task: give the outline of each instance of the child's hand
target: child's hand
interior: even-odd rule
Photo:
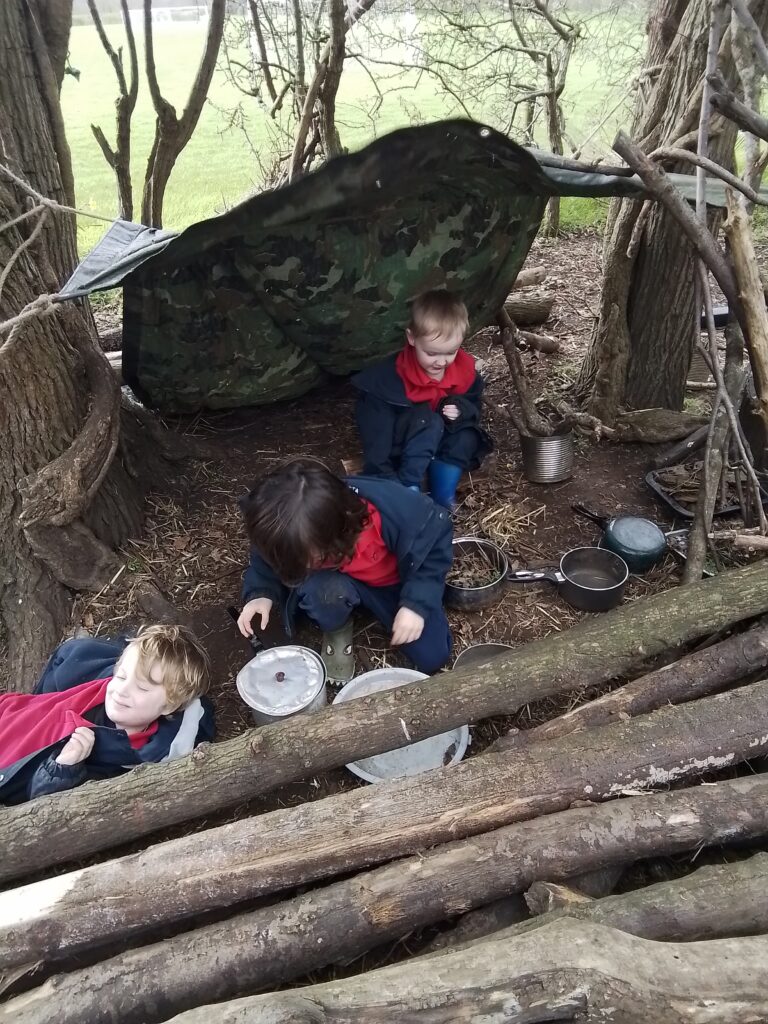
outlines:
[[[460,410],[456,405],[450,404],[443,407],[442,414],[445,418],[451,421],[457,420],[460,416]]]
[[[421,615],[405,607],[401,607],[394,620],[391,639],[392,646],[415,642],[419,638],[424,630],[425,620]]]
[[[58,765],[73,766],[86,760],[92,751],[95,740],[94,730],[84,726],[75,729],[68,741],[55,760]]]
[[[273,603],[271,599],[267,598],[257,598],[246,603],[238,619],[237,624],[242,634],[246,637],[252,637],[254,631],[251,624],[252,620],[256,615],[260,615],[261,619],[260,627],[263,631],[267,628]]]

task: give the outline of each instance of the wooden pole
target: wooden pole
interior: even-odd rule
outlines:
[[[576,1020],[589,1024],[614,1020],[623,1024],[707,1024],[713,1021],[750,1024],[768,1019],[768,989],[763,981],[768,958],[768,936],[689,943],[657,943],[583,921],[561,920],[519,937],[489,940],[460,950],[417,959],[352,978],[199,1008],[174,1017],[175,1024],[305,1024],[382,1024],[391,1020],[403,1024],[487,1024],[490,1020],[512,1024]]]
[[[745,325],[745,334],[757,397],[757,410],[768,431],[768,315],[748,218],[743,199],[727,188],[726,199],[728,214],[724,227],[729,244]]]
[[[312,774],[437,734],[470,721],[513,712],[527,702],[605,682],[634,669],[663,652],[768,611],[768,570],[760,563],[628,604],[604,615],[587,618],[569,630],[529,644],[477,669],[471,667],[285,722],[252,730],[228,742],[200,748],[187,757],[167,764],[142,766],[128,775],[5,809],[0,817],[0,882],[71,861],[184,821],[192,821]]]

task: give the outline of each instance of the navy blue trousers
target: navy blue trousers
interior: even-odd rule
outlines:
[[[322,631],[331,632],[337,630],[348,620],[354,609],[362,606],[389,630],[400,607],[400,584],[380,587],[371,586],[335,570],[319,570],[311,575],[298,589],[299,607]],[[428,674],[433,674],[446,664],[450,657],[452,648],[452,636],[444,611],[441,606],[426,618],[423,631],[419,639],[400,648],[413,663],[416,669]]]

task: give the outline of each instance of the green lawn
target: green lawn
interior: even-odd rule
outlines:
[[[228,128],[226,114],[242,97],[221,71],[217,71],[198,128],[176,165],[165,197],[164,226],[178,229],[235,204],[262,184],[262,169],[242,131]],[[114,133],[114,102],[117,90],[113,70],[91,26],[78,26],[71,32],[70,61],[81,72],[79,82],[67,75],[61,94],[68,139],[72,149],[78,206],[109,217],[116,213],[114,178],[92,135],[90,124],[100,125],[110,139]],[[343,143],[351,149],[359,148],[374,136],[412,122],[413,117],[426,122],[457,113],[455,103],[440,93],[433,79],[413,73],[399,75],[397,90],[387,94],[374,121],[367,114],[376,94],[367,73],[351,60],[345,67],[338,103],[338,120]],[[563,99],[570,136],[579,144],[599,121],[615,92],[592,45],[589,52],[575,60]],[[202,28],[177,24],[155,32],[161,86],[170,101],[182,106],[198,64],[204,38]],[[154,114],[146,85],[142,80],[133,121],[132,171],[138,208],[145,165],[154,132]],[[263,159],[268,162],[270,122],[254,101],[246,99],[250,140]],[[563,204],[564,226],[585,226],[600,218],[603,206],[587,200],[566,200]],[[105,230],[101,222],[80,218],[79,237],[81,252],[89,250]],[[622,115],[619,111],[600,129],[587,152],[604,151]],[[107,27],[114,46],[122,44],[122,27]],[[589,29],[597,39],[606,26],[594,22]],[[481,104],[475,116],[484,119]]]

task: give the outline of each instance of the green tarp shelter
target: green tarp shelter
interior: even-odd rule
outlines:
[[[123,375],[140,399],[166,413],[267,403],[300,395],[331,375],[345,375],[399,347],[411,299],[425,290],[444,287],[462,294],[474,329],[493,321],[527,255],[550,196],[644,196],[637,177],[554,167],[490,128],[468,121],[453,120],[396,131],[286,187],[253,196],[223,214],[200,222],[177,234],[118,221],[78,268],[60,295],[73,298],[121,284],[124,290]],[[694,179],[678,175],[688,187],[690,196]]]

